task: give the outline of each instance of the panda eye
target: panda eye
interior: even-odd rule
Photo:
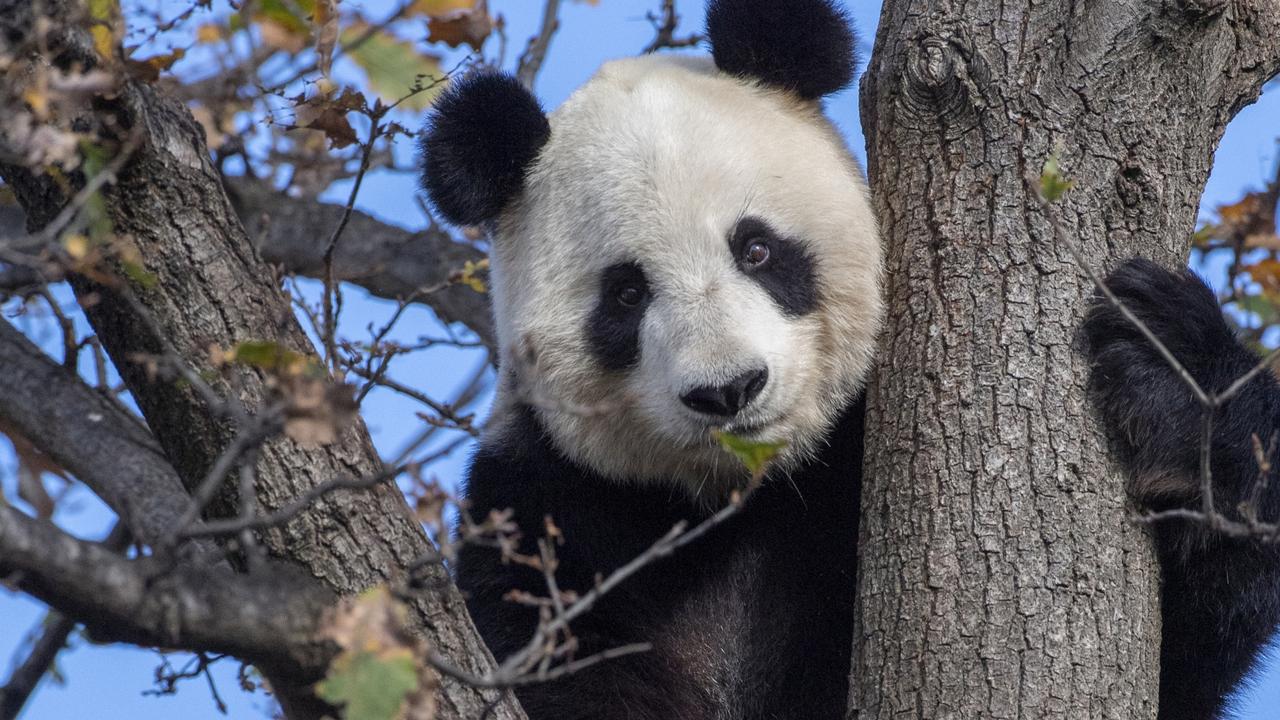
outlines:
[[[743,261],[748,267],[757,268],[763,265],[769,260],[771,253],[769,246],[765,242],[757,240],[749,244],[744,252],[742,257]]]
[[[618,303],[626,307],[636,307],[644,300],[645,292],[642,288],[636,285],[624,285],[617,290],[615,296]]]

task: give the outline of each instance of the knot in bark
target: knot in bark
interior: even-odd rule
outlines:
[[[1179,4],[1184,14],[1193,21],[1202,21],[1214,18],[1222,14],[1230,4],[1230,0],[1181,0]]]
[[[915,41],[913,50],[905,66],[903,103],[909,114],[918,118],[951,119],[966,112],[969,107],[970,95],[967,64],[954,40],[934,35],[929,35]]]

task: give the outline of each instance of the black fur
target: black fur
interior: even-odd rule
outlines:
[[[790,91],[805,99],[817,99],[848,86],[853,79],[856,63],[853,29],[844,12],[829,0],[711,0],[707,13],[707,31],[716,65],[726,73],[756,79],[766,84]]]
[[[1189,520],[1165,520],[1156,525],[1155,534],[1163,572],[1160,720],[1205,720],[1221,716],[1225,699],[1245,675],[1280,622],[1280,546],[1231,537]],[[1118,453],[1132,471],[1135,497],[1151,508],[1200,507],[1201,407],[1194,395],[1138,330],[1102,297],[1094,305],[1085,326],[1094,365],[1090,383],[1101,416],[1113,435]],[[1212,292],[1191,272],[1172,273],[1147,260],[1132,260],[1105,280],[1114,293],[1153,331],[1207,392],[1220,393],[1257,364],[1259,358],[1241,344],[1224,320]],[[1280,385],[1269,371],[1260,374],[1215,413],[1211,460],[1215,504],[1223,514],[1239,519],[1238,505],[1251,494],[1260,475],[1251,440],[1256,435],[1267,448],[1280,439]],[[1274,476],[1260,503],[1261,519],[1274,523],[1280,516],[1280,496]],[[1280,461],[1273,447],[1270,462]]]
[[[646,277],[638,264],[631,262],[618,264],[608,267],[602,274],[599,300],[591,316],[586,334],[593,353],[607,371],[619,371],[634,366],[639,360],[640,325],[650,300]],[[620,301],[618,295],[623,288],[634,288],[640,290],[640,302],[629,306]]]
[[[537,100],[512,76],[489,72],[479,72],[454,81],[435,103],[419,144],[423,168],[422,185],[438,212],[450,223],[461,226],[482,224],[495,219],[508,202],[521,192],[526,171],[550,136],[550,125]]]
[[[579,657],[634,642],[654,642],[653,652],[604,663],[556,682],[520,688],[518,695],[531,720],[708,720],[827,720],[844,717],[850,660],[862,446],[862,401],[849,406],[821,457],[789,479],[770,480],[751,497],[741,513],[709,534],[628,580],[574,625]],[[602,576],[637,556],[680,521],[700,522],[709,512],[682,499],[678,490],[613,483],[564,459],[527,410],[500,444],[483,446],[473,460],[466,494],[473,517],[483,517],[491,510],[513,508],[522,531],[521,552],[536,554],[536,539],[545,535],[544,517],[550,516],[563,533],[557,577],[561,588],[585,592]],[[468,546],[460,554],[457,577],[478,628],[497,657],[502,658],[526,644],[536,624],[536,612],[503,599],[512,588],[546,596],[542,574],[526,567],[501,563],[495,550]]]
[[[817,309],[819,298],[814,260],[798,240],[779,236],[769,225],[759,218],[747,217],[739,222],[729,240],[731,251],[739,268],[767,291],[774,301],[785,314],[796,317],[805,315]],[[770,250],[769,260],[757,267],[749,267],[743,260],[748,247],[755,242],[763,242]]]

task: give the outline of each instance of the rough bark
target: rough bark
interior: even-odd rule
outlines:
[[[125,129],[140,145],[118,175],[118,181],[103,193],[115,235],[132,241],[152,282],[139,282],[121,271],[122,291],[78,276],[71,280],[91,322],[135,398],[159,444],[188,487],[198,482],[234,437],[237,429],[186,384],[156,380],[138,356],[171,352],[189,361],[200,373],[216,376],[207,359],[210,345],[227,348],[248,340],[270,340],[290,348],[312,350],[285,296],[274,283],[269,266],[255,253],[212,167],[200,128],[183,105],[138,82],[127,81],[112,98],[96,100],[91,120],[95,126]],[[274,556],[294,562],[338,594],[349,594],[400,578],[408,564],[433,550],[395,484],[385,483],[369,490],[332,493],[282,528],[264,533],[263,543]],[[284,437],[263,446],[256,468],[257,499],[262,512],[277,509],[318,484],[339,477],[369,477],[381,469],[364,424],[356,422],[335,444],[318,449],[303,447]],[[468,672],[483,676],[492,666],[492,659],[472,626],[460,596],[451,583],[439,581],[440,591],[417,596],[413,620],[437,652]],[[26,211],[29,230],[36,231],[53,218],[67,199],[54,182],[11,165],[0,169]],[[443,677],[438,694],[440,718],[477,718],[495,695]],[[215,389],[234,397],[251,411],[262,407],[269,394],[263,376],[251,369],[240,370],[233,383],[218,381]],[[57,40],[62,60],[92,63],[88,43],[71,31]],[[494,718],[524,717],[514,700],[507,699],[489,715]],[[56,24],[66,16],[59,2],[44,3]],[[126,295],[131,293],[147,311],[140,313]],[[16,14],[8,22],[22,29]]]
[[[150,546],[164,541],[191,501],[178,476],[147,428],[115,401],[91,389],[69,370],[59,365],[7,322],[0,323],[0,412],[0,422],[22,434],[50,458],[78,478],[115,511],[136,539]]]
[[[1158,571],[1145,531],[1130,522],[1122,477],[1108,460],[1105,438],[1094,421],[1083,388],[1088,369],[1076,331],[1093,289],[1070,253],[1055,237],[1034,192],[1044,160],[1059,146],[1063,169],[1077,183],[1062,203],[1063,228],[1098,269],[1126,256],[1146,255],[1171,266],[1184,262],[1198,202],[1218,140],[1229,120],[1280,66],[1280,13],[1273,2],[1008,3],[997,0],[887,0],[862,94],[871,183],[887,246],[890,316],[869,397],[867,457],[850,718],[1151,718],[1156,712],[1159,637]]]
[[[229,568],[192,565],[169,566],[166,561],[148,557],[127,559],[116,549],[74,538],[51,524],[28,517],[12,507],[0,506],[0,576],[12,578],[16,587],[40,599],[74,620],[84,623],[95,639],[161,647],[177,646],[230,654],[256,663],[273,678],[290,678],[294,687],[306,687],[322,678],[338,647],[322,634],[325,615],[335,598],[323,586],[304,577],[293,577],[287,572],[261,572],[254,576],[234,575]]]

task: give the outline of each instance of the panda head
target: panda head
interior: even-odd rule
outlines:
[[[439,100],[422,139],[425,187],[438,213],[454,224],[484,226],[490,230],[494,310],[504,373],[491,430],[501,442],[505,415],[520,405],[532,406],[556,446],[570,458],[608,478],[624,482],[674,482],[695,497],[712,502],[746,480],[746,470],[715,443],[710,430],[722,429],[753,440],[787,442],[782,469],[811,455],[864,382],[881,316],[881,250],[861,171],[820,108],[821,97],[850,83],[853,67],[852,33],[844,16],[827,1],[711,0],[707,28],[714,58],[655,55],[607,63],[547,119],[533,97],[508,75],[476,73],[460,80]]]

